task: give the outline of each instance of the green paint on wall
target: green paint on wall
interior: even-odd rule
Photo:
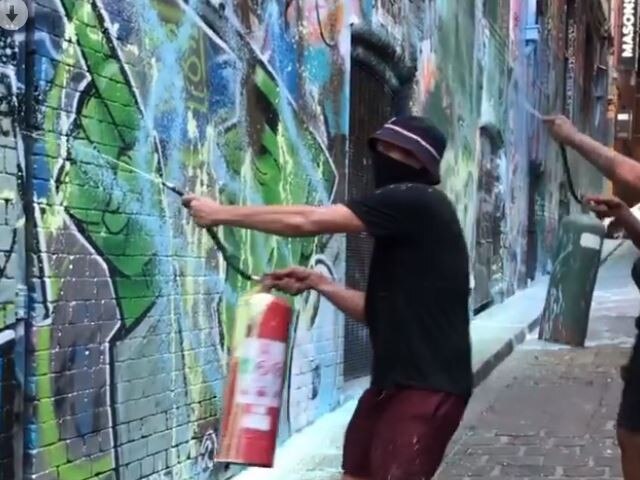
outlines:
[[[15,323],[16,306],[11,303],[9,304],[0,305],[0,328],[4,328]]]
[[[97,17],[99,9],[90,2],[66,0],[62,3],[74,27],[75,39],[93,81],[87,87],[87,94],[79,108],[77,128],[70,133],[66,169],[58,187],[65,209],[73,220],[85,233],[109,266],[125,326],[130,327],[150,309],[161,289],[161,281],[157,277],[157,248],[149,226],[164,215],[161,189],[108,159],[131,165],[135,154],[135,166],[143,171],[155,172],[155,154],[153,145],[141,146],[136,144],[142,116],[131,87],[120,66],[109,39],[105,36]],[[144,200],[145,211],[137,212],[130,210],[141,190],[152,197]],[[57,84],[63,85],[70,67],[61,62],[56,71]],[[63,101],[61,88],[54,88],[49,94],[49,101],[58,104]],[[58,156],[58,147],[53,139],[50,143],[49,155],[54,158]],[[57,120],[49,109],[46,123],[52,126]]]
[[[257,89],[256,95],[263,95],[264,104],[270,105],[270,112],[255,112],[264,118],[259,130],[260,146],[258,152],[251,152],[250,171],[242,168],[246,166],[247,154],[243,139],[237,129],[231,129],[224,135],[223,150],[230,171],[244,176],[242,183],[249,189],[257,192],[264,203],[285,205],[298,204],[320,204],[322,198],[332,191],[336,178],[329,159],[315,136],[299,119],[295,113],[294,126],[287,125],[283,120],[283,107],[295,112],[291,105],[281,106],[282,96],[276,81],[259,64],[253,75],[254,84],[248,87]],[[267,272],[293,265],[306,265],[326,240],[322,238],[307,238],[285,239],[254,232],[225,228],[222,236],[232,252],[240,252],[240,261],[243,267],[257,273]],[[227,339],[234,320],[236,303],[230,299],[223,303],[222,312],[224,334]],[[227,281],[238,292],[246,292],[252,286],[230,270],[227,274]],[[243,203],[242,197],[223,191],[221,195],[223,203]],[[322,176],[320,184],[314,184],[309,178],[307,168],[312,168]],[[277,118],[277,131],[272,130],[273,123],[267,124],[267,115]],[[303,162],[309,158],[313,164],[305,167]],[[301,145],[293,139],[301,139]]]

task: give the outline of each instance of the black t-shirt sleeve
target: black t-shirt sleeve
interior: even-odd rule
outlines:
[[[432,188],[421,185],[405,184],[399,184],[386,187],[366,196],[348,201],[346,205],[365,225],[368,233],[375,237],[384,237],[406,235],[417,229],[427,218],[430,212],[434,210],[437,202]]]

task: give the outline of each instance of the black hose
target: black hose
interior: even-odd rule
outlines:
[[[319,32],[322,40],[325,45],[331,48],[337,44],[337,41],[329,41],[325,34],[319,7],[319,0],[315,0],[315,6],[316,18],[318,25]]]
[[[569,192],[573,199],[579,204],[583,204],[583,200],[581,196],[577,192],[574,185],[569,166],[567,153],[565,145],[560,143],[559,145],[561,153],[564,171],[567,182]]]
[[[228,267],[235,272],[241,277],[247,281],[256,282],[260,280],[259,277],[252,275],[238,265],[238,263],[232,259],[231,255],[217,233],[213,228],[207,228],[206,231],[216,246]],[[162,180],[162,185],[166,188],[180,197],[184,197],[185,193],[184,191],[174,185]]]

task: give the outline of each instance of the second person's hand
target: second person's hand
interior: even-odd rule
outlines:
[[[593,195],[591,196],[586,196],[584,200],[588,208],[595,213],[597,217],[601,219],[610,218],[619,219],[631,213],[630,209],[623,201],[616,197],[612,196],[605,196]]]

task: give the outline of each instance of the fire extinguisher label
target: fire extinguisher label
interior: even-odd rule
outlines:
[[[270,431],[272,426],[271,425],[271,416],[269,415],[248,414],[244,414],[241,421],[241,426],[244,428],[262,431]]]
[[[239,361],[239,371],[235,402],[246,404],[257,405],[268,407],[279,407],[281,402],[282,387],[286,354],[286,343],[253,337],[244,340],[242,344]]]

